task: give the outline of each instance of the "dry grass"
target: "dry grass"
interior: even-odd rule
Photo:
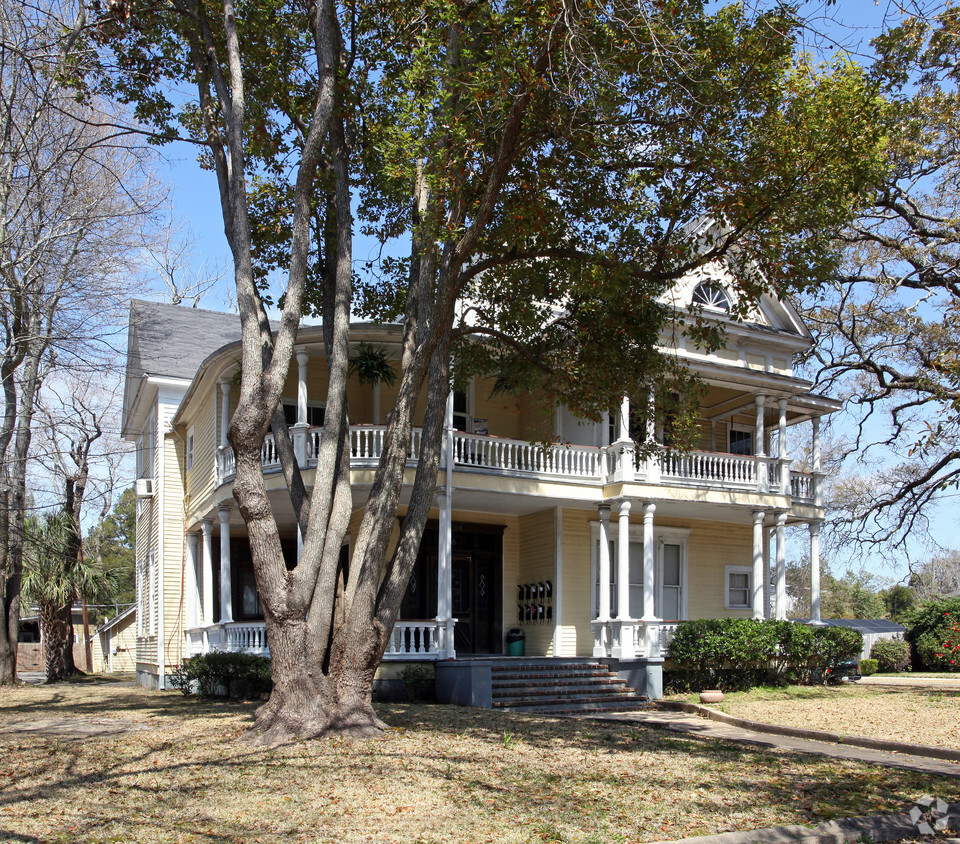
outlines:
[[[762,722],[825,730],[846,735],[861,736],[960,749],[960,691],[924,691],[919,689],[850,685],[834,687],[790,687],[783,689],[756,689],[750,692],[728,694],[719,708],[735,716]]]
[[[380,741],[310,741],[272,750],[250,748],[235,739],[251,719],[253,704],[223,704],[187,700],[175,693],[150,693],[139,689],[86,685],[24,688],[0,692],[0,840],[24,842],[378,842],[637,842],[788,823],[814,824],[826,818],[900,809],[924,792],[957,801],[960,781],[816,757],[763,751],[618,724],[533,717],[440,706],[386,705],[380,714],[392,727]],[[113,718],[139,731],[78,739],[44,733],[7,732],[12,723],[56,718],[60,725],[96,723],[102,731]]]

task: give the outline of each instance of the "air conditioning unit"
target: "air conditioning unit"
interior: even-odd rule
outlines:
[[[135,481],[135,494],[136,498],[151,498],[154,494],[154,483],[152,478],[142,478]]]

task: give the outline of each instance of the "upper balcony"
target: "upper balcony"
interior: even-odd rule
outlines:
[[[778,457],[749,456],[699,451],[680,453],[662,449],[646,460],[637,460],[631,443],[619,442],[606,447],[534,443],[488,435],[449,431],[445,442],[443,461],[451,451],[455,471],[506,477],[556,481],[597,487],[624,481],[711,490],[783,495],[799,503],[821,506],[819,475],[790,470],[790,460]],[[350,428],[351,469],[374,468],[381,457],[386,426],[355,425]],[[295,427],[290,431],[300,468],[315,469],[321,429],[317,427]],[[233,450],[229,446],[218,448],[217,485],[232,482],[236,472]],[[268,434],[263,445],[261,459],[265,473],[280,472],[281,466],[273,436]],[[420,448],[421,429],[414,428],[407,465],[415,467]]]

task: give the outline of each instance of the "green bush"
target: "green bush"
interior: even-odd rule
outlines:
[[[878,668],[878,660],[871,658],[869,659],[864,659],[860,661],[860,671],[863,676],[870,676],[876,673]]]
[[[816,627],[796,622],[729,618],[686,621],[679,623],[667,654],[673,664],[668,672],[670,686],[677,691],[716,688],[729,690],[746,689],[766,683],[801,683],[822,682],[838,676],[835,667],[842,662],[858,656],[862,647],[862,636],[858,631],[847,628]]]
[[[935,599],[926,602],[911,612],[905,624],[907,628],[906,639],[913,648],[913,666],[914,670],[943,671],[960,671],[960,656],[950,653],[947,647],[960,615],[960,597]]]
[[[271,663],[270,658],[250,654],[227,652],[212,652],[187,659],[173,675],[170,683],[186,695],[199,694],[205,697],[226,697],[248,699],[258,699],[268,694],[272,690]]]
[[[901,672],[907,670],[910,664],[910,646],[906,641],[898,639],[881,639],[873,644],[870,654],[871,658],[877,661],[878,670],[882,672]]]

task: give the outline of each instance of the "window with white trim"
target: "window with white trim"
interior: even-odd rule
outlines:
[[[687,581],[689,528],[654,528],[654,556],[654,613],[657,618],[672,621],[687,619]],[[643,569],[644,561],[642,524],[630,524],[629,573],[630,617],[636,619],[643,617]],[[618,539],[618,526],[615,514],[610,521],[610,564],[611,616],[617,617]],[[599,558],[600,536],[599,521],[591,523],[592,535],[592,577],[591,600],[595,617],[599,616]]]
[[[311,427],[322,427],[324,423],[325,413],[325,402],[312,402],[307,403],[307,424]],[[288,427],[295,425],[297,421],[297,402],[292,400],[283,400],[282,403],[284,414]]]
[[[692,298],[692,303],[710,309],[724,311],[730,311],[730,298],[721,284],[716,279],[707,279],[696,286]]]
[[[737,566],[727,565],[725,569],[725,609],[752,609],[753,577],[753,568],[748,566]]]
[[[193,468],[194,460],[195,429],[192,426],[188,431],[186,441],[186,470],[189,471]]]

